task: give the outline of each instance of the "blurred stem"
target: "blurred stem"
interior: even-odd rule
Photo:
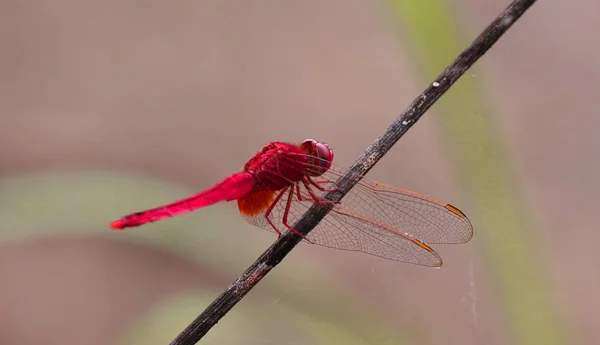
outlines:
[[[436,111],[443,114],[445,118],[440,123],[454,161],[475,212],[466,213],[472,216],[476,237],[485,247],[498,290],[502,295],[503,302],[496,305],[506,306],[506,320],[512,331],[511,344],[564,344],[565,340],[564,331],[546,285],[546,277],[528,230],[528,222],[524,213],[518,183],[512,176],[512,170],[494,123],[493,113],[489,107],[485,107],[485,99],[479,91],[481,87],[475,78],[461,78],[441,101]],[[461,39],[449,5],[443,1],[389,0],[396,21],[407,34],[426,81],[432,79],[447,65],[466,44]],[[485,114],[480,113],[485,108]]]

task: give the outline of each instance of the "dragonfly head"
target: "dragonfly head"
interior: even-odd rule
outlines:
[[[307,154],[307,164],[306,173],[311,176],[319,176],[325,173],[331,166],[334,156],[333,150],[331,150],[328,144],[311,139],[307,139],[302,142],[301,147],[303,151]]]

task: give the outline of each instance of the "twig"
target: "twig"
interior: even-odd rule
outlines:
[[[432,82],[388,128],[382,136],[375,140],[349,169],[347,173],[336,182],[337,189],[326,194],[324,198],[335,202],[341,200],[358,181],[357,176],[362,178],[390,149],[450,87],[454,82],[484,54],[522,15],[536,0],[515,0],[490,24],[470,46],[466,49]],[[176,338],[170,345],[188,345],[195,344],[273,268],[301,241],[301,237],[288,231],[272,245],[231,285],[212,303],[183,331]],[[314,204],[293,227],[302,234],[310,232],[326,215],[332,208],[333,203],[321,204]]]

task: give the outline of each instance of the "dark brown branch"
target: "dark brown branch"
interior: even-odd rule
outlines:
[[[490,24],[470,46],[466,49],[432,82],[388,128],[383,135],[374,141],[350,168],[347,174],[341,177],[336,183],[338,189],[325,195],[326,199],[333,201],[340,201],[343,197],[358,181],[356,176],[363,177],[390,149],[450,87],[469,68],[508,30],[536,0],[515,0]],[[273,268],[301,241],[301,237],[288,232],[279,239],[269,248],[231,285],[212,303],[173,341],[170,345],[188,345],[195,344]],[[312,230],[326,215],[332,207],[314,204],[293,227],[301,233],[306,234]]]

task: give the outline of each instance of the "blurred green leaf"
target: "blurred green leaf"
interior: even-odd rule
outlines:
[[[221,322],[212,328],[208,334],[201,340],[203,344],[233,344],[261,345],[267,343],[292,345],[309,344],[321,345],[334,344],[359,345],[372,343],[361,338],[353,328],[342,327],[337,323],[330,322],[323,318],[317,313],[310,315],[290,309],[282,304],[262,303],[250,302],[242,303],[225,317],[226,322]],[[152,309],[135,325],[133,330],[124,336],[118,343],[124,345],[149,344],[167,344],[189,324],[212,300],[207,296],[194,294],[179,296],[166,300]],[[389,344],[403,344],[399,337],[388,334]]]
[[[481,86],[471,70],[456,83],[432,109],[444,115],[440,120],[449,148],[449,153],[458,167],[464,187],[468,192],[474,212],[466,212],[471,216],[475,229],[475,239],[480,241],[486,247],[490,265],[496,276],[496,282],[503,302],[498,304],[505,307],[515,344],[565,344],[565,324],[561,322],[547,287],[548,278],[528,232],[529,223],[523,211],[524,207],[521,201],[519,182],[515,179],[511,163],[495,124],[494,111],[486,106]],[[454,4],[442,1],[390,0],[391,8],[400,27],[407,33],[415,54],[427,80],[433,79],[465,48],[469,40],[462,38],[452,12]],[[509,31],[507,35],[518,35],[517,28]],[[495,46],[488,54],[494,52]]]
[[[182,187],[145,177],[94,171],[55,171],[0,180],[0,240],[6,242],[40,236],[55,236],[86,233],[95,236],[104,236],[119,241],[139,241],[174,252],[213,268],[213,272],[234,279],[269,245],[256,239],[261,234],[272,241],[276,236],[246,224],[237,215],[237,208],[222,204],[196,212],[120,232],[111,231],[108,225],[110,221],[127,213],[178,199],[193,192]],[[310,322],[316,317],[325,324],[330,320],[336,320],[338,325],[321,328],[315,338],[339,339],[374,338],[396,339],[400,337],[392,325],[388,326],[385,317],[361,303],[355,296],[348,295],[318,258],[309,256],[295,259],[291,256],[261,282],[259,293],[251,295],[244,301],[262,302],[244,315],[249,315],[265,308],[293,310],[295,315],[312,315],[303,321]],[[174,302],[155,314],[165,318],[164,327],[149,330],[158,334],[146,337],[144,329],[139,335],[141,344],[146,339],[162,339],[164,332],[169,337],[179,331],[209,304],[208,300],[194,297],[191,302]],[[341,325],[346,325],[354,334],[346,335]],[[240,312],[237,306],[236,311],[227,315],[236,315]],[[152,321],[153,325],[164,324]]]

